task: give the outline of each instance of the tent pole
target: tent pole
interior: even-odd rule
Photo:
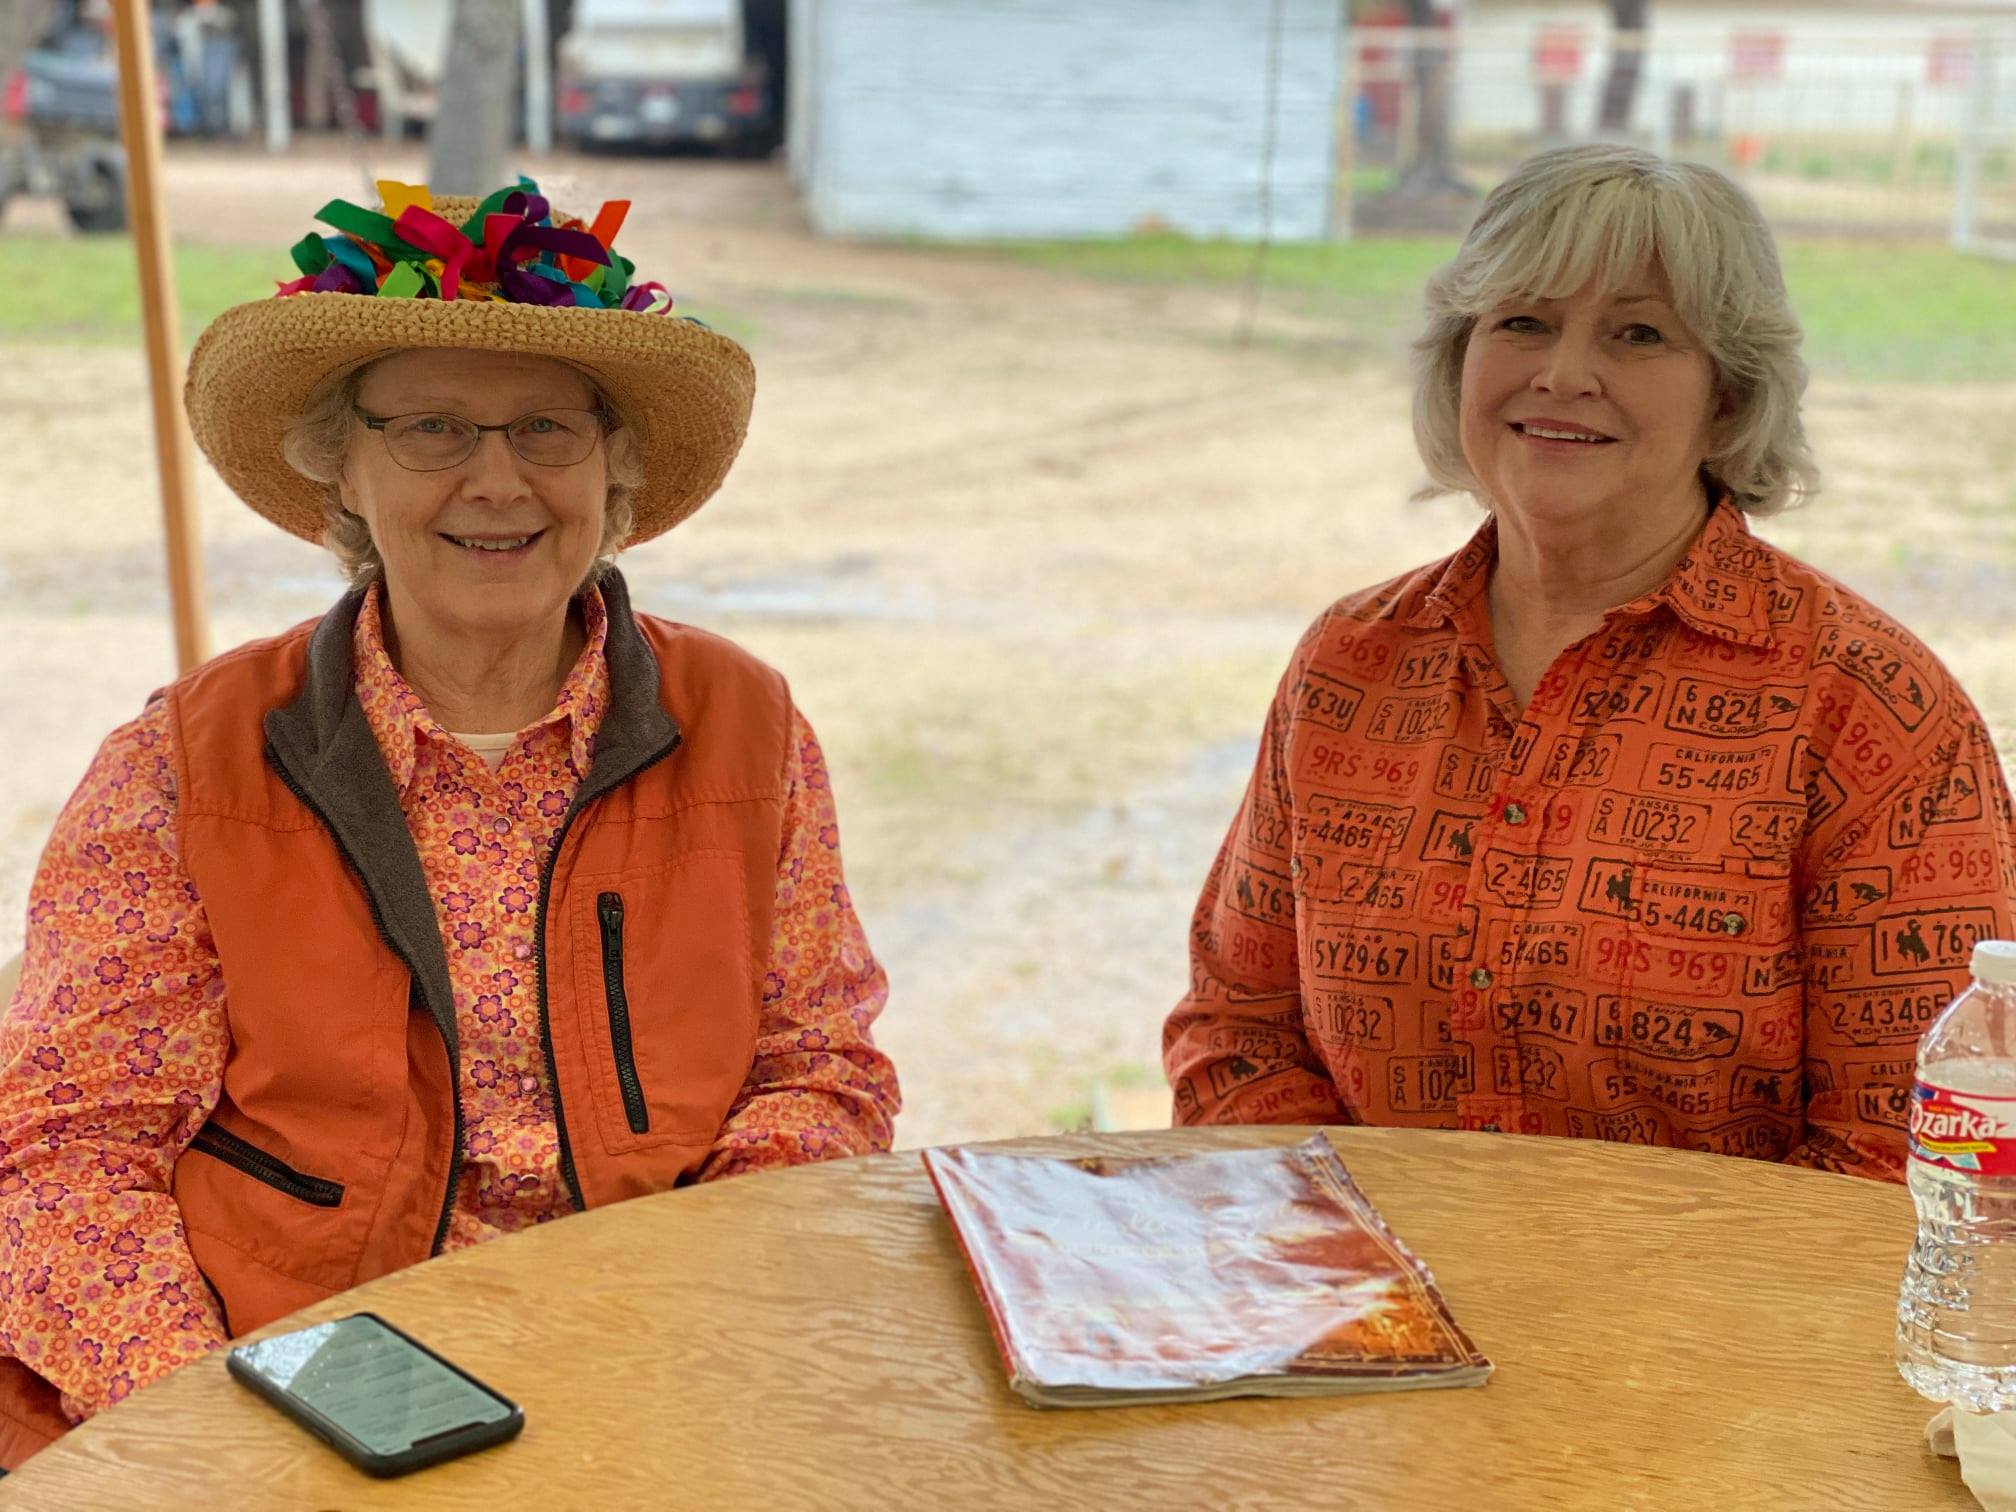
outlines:
[[[127,160],[127,200],[138,266],[149,379],[166,536],[168,573],[178,668],[186,671],[207,657],[209,637],[203,600],[201,560],[194,506],[195,493],[191,438],[183,403],[183,369],[165,210],[160,199],[161,146],[151,27],[147,0],[114,0],[113,14],[119,73],[121,129]]]

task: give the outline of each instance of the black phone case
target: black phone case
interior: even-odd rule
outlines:
[[[498,1421],[451,1430],[416,1443],[404,1452],[387,1455],[374,1451],[349,1434],[341,1425],[272,1383],[242,1359],[236,1347],[226,1354],[226,1371],[342,1455],[350,1463],[374,1477],[388,1478],[406,1474],[509,1440],[523,1430],[524,1416],[518,1405],[378,1315],[367,1311],[347,1316],[367,1318],[421,1354],[426,1355],[509,1409],[509,1416]]]

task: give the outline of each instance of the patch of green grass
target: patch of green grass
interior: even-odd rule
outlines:
[[[757,320],[741,312],[724,310],[717,307],[681,303],[676,306],[676,313],[696,317],[714,331],[746,346],[758,344],[761,336],[761,325]]]
[[[1991,381],[2016,376],[2016,265],[1955,252],[1938,245],[1798,240],[1781,247],[1788,287],[1806,332],[1806,358],[1819,373],[1867,381]],[[1417,329],[1424,278],[1452,254],[1456,244],[1444,239],[1367,238],[1347,243],[1291,244],[1269,248],[1263,268],[1266,301],[1327,322],[1363,342],[1394,349]],[[1000,243],[990,251],[1069,274],[1127,282],[1236,287],[1250,275],[1255,253],[1249,244],[1157,234],[1112,241]]]
[[[1439,238],[1395,239],[1378,238],[1342,243],[1283,244],[1268,249],[1261,271],[1265,303],[1334,328],[1347,345],[1362,354],[1398,360],[1414,334],[1424,279],[1454,251],[1454,243]],[[1249,243],[1198,239],[1158,232],[1113,241],[1007,243],[992,249],[1020,261],[1070,274],[1133,283],[1235,288],[1251,277],[1256,253]]]
[[[1297,243],[1269,248],[1263,270],[1269,290],[1289,290],[1377,308],[1399,299],[1417,305],[1423,279],[1450,256],[1455,244],[1442,238],[1380,238],[1341,243]],[[1001,243],[989,249],[1025,262],[1073,274],[1143,283],[1237,284],[1249,276],[1255,253],[1251,244],[1222,240],[1198,240],[1167,232],[1106,241]]]
[[[1166,1084],[1164,1074],[1160,1067],[1154,1067],[1133,1063],[1117,1063],[1108,1069],[1103,1079],[1108,1086],[1123,1090],[1140,1090],[1160,1088]]]
[[[921,309],[919,301],[885,291],[830,285],[805,285],[764,290],[762,299],[779,304],[876,312],[882,311],[906,313]]]
[[[0,305],[0,339],[31,341],[63,340],[132,344],[140,340],[141,318],[138,265],[130,236],[74,237],[10,233],[0,239],[0,283],[10,294]],[[271,251],[190,244],[173,249],[179,322],[185,342],[226,307],[272,292],[279,279],[292,271],[284,248]]]
[[[1941,246],[1798,241],[1782,248],[1788,289],[1805,330],[1808,360],[1818,372],[1875,381],[2006,381],[2016,374],[2016,264],[1963,254]]]
[[[1089,1133],[1093,1126],[1093,1111],[1089,1100],[1060,1105],[1047,1109],[1044,1115],[1045,1132],[1056,1133]]]
[[[0,284],[9,294],[0,304],[0,341],[136,344],[142,339],[138,266],[133,243],[129,236],[70,237],[57,235],[9,233],[0,237]],[[175,289],[181,337],[188,344],[217,315],[232,305],[270,295],[281,279],[294,275],[285,247],[271,250],[190,243],[173,247]],[[756,335],[756,323],[734,312],[682,304],[678,313],[695,315],[717,331],[746,343]]]

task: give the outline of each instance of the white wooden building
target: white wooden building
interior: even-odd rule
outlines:
[[[827,234],[952,239],[1116,236],[1158,227],[1200,236],[1320,240],[1329,230],[1335,171],[1343,13],[1339,0],[792,0],[790,157],[816,229]]]

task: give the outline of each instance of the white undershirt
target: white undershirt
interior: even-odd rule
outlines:
[[[480,758],[493,773],[499,769],[506,753],[521,732],[510,732],[498,734],[469,734],[450,732],[451,738],[461,743]]]

